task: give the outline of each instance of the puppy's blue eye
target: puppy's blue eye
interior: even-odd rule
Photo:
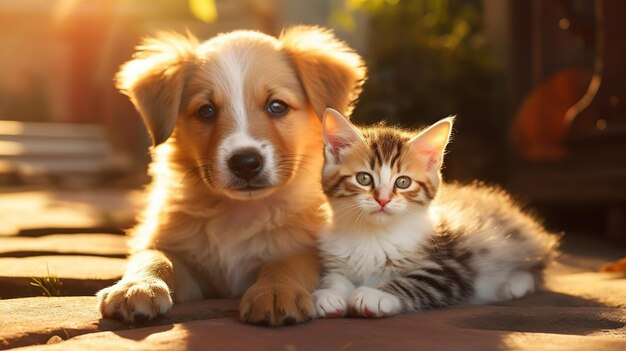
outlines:
[[[203,121],[212,121],[216,114],[216,109],[212,104],[208,103],[203,105],[198,109],[197,114],[198,119],[202,120]]]
[[[280,100],[272,100],[268,102],[267,107],[266,109],[268,114],[272,116],[279,117],[284,115],[288,112],[289,108],[289,106],[284,102]]]

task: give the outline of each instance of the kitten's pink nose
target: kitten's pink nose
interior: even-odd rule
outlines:
[[[380,206],[384,208],[386,204],[388,204],[390,201],[390,199],[376,199],[376,200],[380,205]]]

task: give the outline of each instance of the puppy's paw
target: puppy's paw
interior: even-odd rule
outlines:
[[[400,300],[395,296],[386,292],[373,288],[363,286],[356,289],[350,298],[348,303],[351,315],[368,318],[379,318],[398,314],[401,312],[402,306]]]
[[[347,303],[344,298],[334,292],[330,289],[321,289],[314,292],[316,310],[318,318],[341,318],[347,315]]]
[[[115,319],[128,323],[140,323],[153,319],[158,316],[167,313],[171,308],[173,304],[168,286],[161,279],[154,279],[150,280],[144,280],[120,281],[114,285],[98,292],[97,296],[100,310],[103,317]]]
[[[287,283],[277,284],[263,283],[257,282],[249,288],[243,296],[240,303],[239,313],[241,321],[247,323],[266,326],[276,326],[291,325],[312,319],[314,312],[314,304],[312,294],[307,290],[296,283],[286,284]]]

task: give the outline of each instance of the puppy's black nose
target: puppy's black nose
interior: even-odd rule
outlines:
[[[260,173],[262,166],[262,157],[257,151],[253,150],[241,150],[241,151],[232,156],[229,160],[228,163],[230,170],[238,177],[245,180],[249,180],[253,178]]]

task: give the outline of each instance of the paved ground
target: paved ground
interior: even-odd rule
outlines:
[[[239,349],[270,350],[360,350],[364,349],[441,350],[626,350],[626,277],[621,273],[598,273],[603,263],[626,256],[626,249],[589,236],[567,235],[564,247],[566,253],[550,271],[547,291],[535,294],[523,299],[486,306],[467,306],[408,314],[381,320],[346,319],[338,320],[318,320],[302,325],[279,329],[272,329],[242,325],[236,319],[237,300],[209,300],[177,305],[167,317],[142,326],[127,326],[114,321],[100,319],[95,303],[94,292],[119,278],[124,268],[124,238],[117,229],[106,233],[94,233],[98,229],[123,227],[130,220],[120,214],[133,212],[134,202],[120,200],[130,195],[120,193],[116,199],[107,193],[117,206],[102,206],[95,200],[98,196],[55,195],[54,206],[43,206],[42,195],[32,194],[26,196],[37,200],[30,204],[16,194],[8,194],[31,214],[31,218],[14,213],[11,219],[13,231],[6,231],[0,238],[0,298],[0,345],[0,349],[23,347],[30,349],[73,350],[98,349],[106,350]],[[43,290],[30,284],[33,277],[58,279],[62,284],[56,286],[65,297],[41,297]],[[55,222],[54,216],[36,217],[35,205],[62,213],[66,222]],[[72,226],[92,232],[87,234],[71,230]],[[95,214],[93,222],[86,222],[85,214]],[[0,194],[0,207],[10,207]]]
[[[55,190],[39,191],[15,191],[0,193],[0,236],[11,236],[15,235],[30,236],[36,236],[52,232],[61,233],[65,230],[72,230],[73,232],[101,230],[108,231],[119,231],[120,226],[124,228],[132,224],[135,212],[142,199],[139,192],[117,189],[103,189],[101,190],[77,191],[59,191]]]

